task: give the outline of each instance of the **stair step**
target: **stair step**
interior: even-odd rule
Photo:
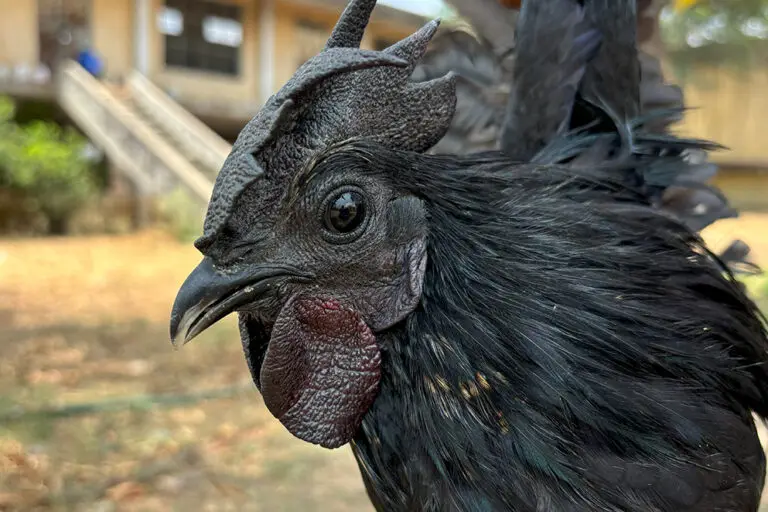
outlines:
[[[179,149],[184,154],[186,148],[185,143],[172,133],[170,133],[158,122],[154,118],[152,112],[148,112],[131,94],[128,88],[111,84],[107,86],[115,96],[122,100],[124,105],[128,107],[133,115],[141,120],[144,126],[158,137],[162,138],[173,147]],[[189,163],[200,172],[207,177],[215,179],[218,173],[219,169],[212,169],[199,159],[185,155]]]

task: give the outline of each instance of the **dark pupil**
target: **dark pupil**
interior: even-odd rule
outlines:
[[[361,224],[364,217],[364,209],[363,198],[359,193],[353,192],[344,192],[330,204],[327,218],[330,228],[341,233],[348,233],[354,230]]]

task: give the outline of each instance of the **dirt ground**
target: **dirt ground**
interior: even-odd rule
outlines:
[[[221,511],[238,510],[269,511],[371,511],[349,449],[328,452],[293,439],[264,407],[252,385],[242,357],[233,320],[226,321],[180,351],[173,351],[168,340],[168,314],[177,288],[200,258],[190,244],[180,244],[162,232],[146,232],[130,236],[25,240],[0,240],[0,510],[153,511],[180,510]],[[706,234],[715,248],[736,236],[754,246],[756,259],[768,268],[768,216],[746,215],[738,221],[724,222]],[[58,415],[23,416],[22,411],[99,401],[115,406],[122,397],[138,397],[132,409],[81,415],[62,409]],[[152,407],[141,397],[201,392],[228,389],[230,396],[173,407],[166,405]]]
[[[360,511],[371,510],[350,450],[325,451],[295,440],[267,411],[250,382],[233,320],[225,322],[182,350],[172,351],[168,335],[168,314],[177,288],[200,258],[194,249],[156,231],[131,236],[33,240],[0,240],[0,506],[0,510],[155,511],[183,510],[206,511],[294,511],[305,510]],[[231,387],[233,396],[180,407],[150,407],[140,403],[132,410],[59,418],[39,417],[9,422],[6,417],[14,411],[155,394],[197,393]]]

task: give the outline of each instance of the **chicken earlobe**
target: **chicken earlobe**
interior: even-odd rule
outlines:
[[[373,333],[357,312],[333,299],[317,297],[295,297],[284,306],[275,324],[260,374],[261,390],[265,403],[272,414],[297,438],[327,448],[338,448],[351,440],[359,428],[363,417],[373,403],[379,390],[381,355]]]
[[[414,310],[420,301],[427,259],[426,242],[422,239],[417,239],[408,244],[404,249],[399,251],[394,262],[395,275],[389,283],[375,288],[367,288],[358,295],[365,295],[357,301],[362,312],[369,326],[376,332],[386,330],[401,321]]]

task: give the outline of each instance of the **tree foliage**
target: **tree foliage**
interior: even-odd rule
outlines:
[[[768,0],[700,0],[690,8],[676,12],[668,8],[661,17],[663,33],[669,55],[675,65],[685,68],[702,64],[711,65],[736,65],[744,67],[765,66],[768,62]]]
[[[64,128],[52,122],[37,120],[21,126],[14,122],[14,104],[9,99],[0,97],[0,186],[23,198],[25,206],[44,215],[48,222],[49,233],[60,234],[66,232],[68,221],[95,193],[97,189],[93,168],[85,156],[86,139],[71,128]]]

